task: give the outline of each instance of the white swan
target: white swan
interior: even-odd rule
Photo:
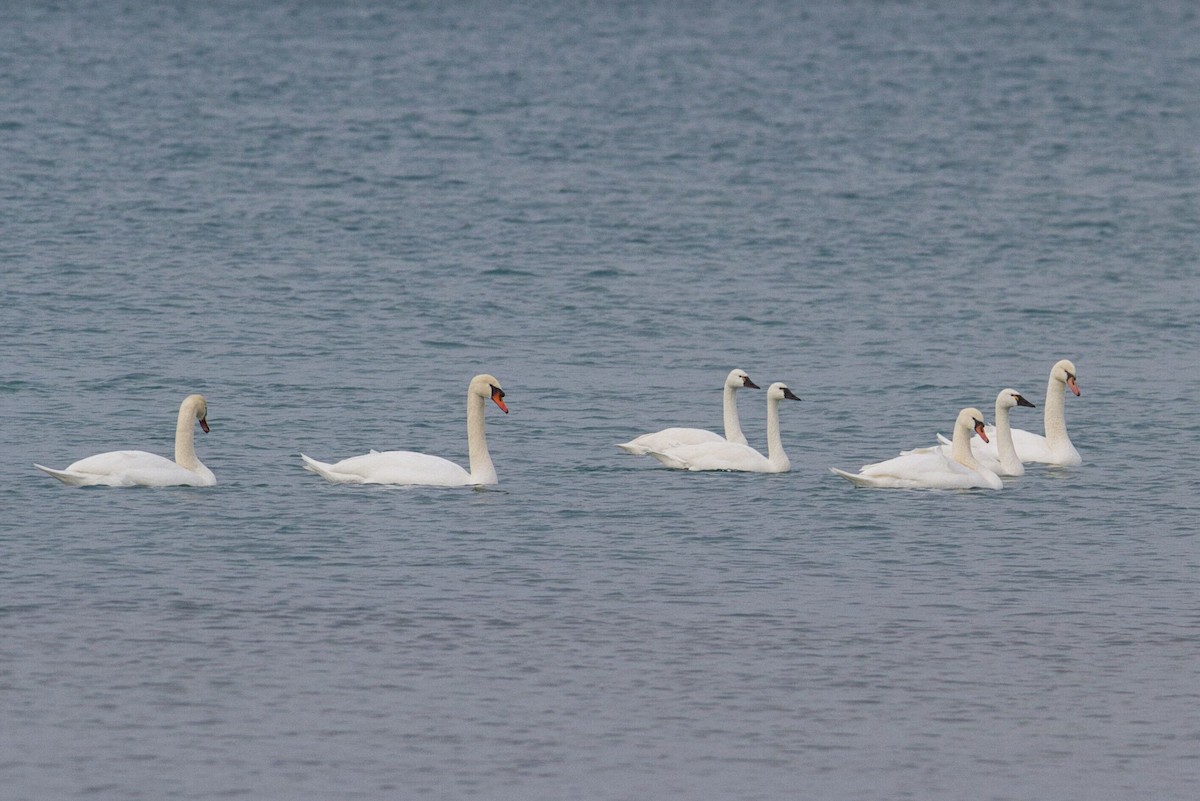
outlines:
[[[889,460],[866,465],[856,474],[833,468],[832,472],[861,487],[926,489],[1002,488],[1003,484],[997,475],[979,464],[972,454],[970,439],[972,430],[986,441],[983,414],[975,408],[965,408],[957,415],[949,457],[938,447],[925,448],[906,452]]]
[[[672,448],[662,451],[651,451],[650,455],[669,468],[694,471],[722,470],[767,473],[782,473],[790,470],[790,463],[782,444],[779,422],[779,402],[784,399],[801,400],[783,383],[774,383],[767,389],[767,425],[768,457],[763,455],[747,445],[728,441],[706,442]]]
[[[979,439],[970,439],[973,455],[982,466],[1001,476],[1022,476],[1025,470],[1015,451],[1009,417],[1009,410],[1017,406],[1036,407],[1021,394],[1012,388],[1006,388],[999,393],[995,402],[995,425],[985,427],[985,432],[990,438],[989,442]],[[938,433],[939,445],[945,455],[951,455],[951,441]]]
[[[507,415],[508,409],[503,399],[505,394],[496,378],[483,373],[474,377],[469,384],[467,395],[467,424],[470,472],[450,461],[439,457],[408,451],[372,452],[330,464],[319,462],[301,453],[305,468],[335,483],[447,486],[489,485],[497,483],[497,475],[487,447],[484,417],[484,401],[489,398]]]
[[[61,471],[35,464],[36,468],[71,486],[105,486],[120,487],[143,486],[157,487],[183,485],[196,486],[212,486],[216,484],[215,476],[195,455],[193,425],[197,422],[206,434],[210,430],[206,420],[207,406],[205,398],[197,393],[185,398],[180,407],[177,420],[174,461],[145,451],[127,450],[101,453],[75,462]]]
[[[676,447],[707,442],[731,442],[746,445],[747,441],[741,429],[737,408],[735,393],[739,388],[759,388],[744,370],[734,369],[728,375],[724,383],[723,398],[723,412],[725,437],[704,429],[676,427],[642,435],[628,442],[616,446],[629,454],[644,455],[652,451],[661,451]]]
[[[1012,429],[1012,437],[1017,456],[1023,462],[1032,462],[1063,466],[1074,466],[1082,463],[1081,456],[1072,443],[1067,433],[1064,411],[1065,390],[1069,388],[1076,397],[1081,395],[1077,380],[1077,370],[1071,361],[1062,359],[1053,366],[1049,377],[1044,412],[1044,436],[1021,429]]]

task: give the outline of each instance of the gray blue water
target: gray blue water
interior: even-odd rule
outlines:
[[[1185,799],[1200,781],[1199,510],[1200,16],[1180,2],[812,3],[302,2],[129,4],[68,0],[0,9],[0,456],[0,796],[7,799]],[[966,404],[989,410],[998,389],[1013,385],[1040,406],[1014,412],[1014,424],[1038,431],[1048,368],[1060,357],[1076,362],[1083,396],[1066,398],[1067,427],[1085,462],[1075,469],[1033,468],[998,492],[859,491],[830,473],[932,442]],[[720,381],[735,366],[763,385],[783,379],[804,399],[782,409],[786,475],[682,474],[618,452],[613,444],[668,425],[720,426]],[[490,491],[333,486],[300,468],[299,451],[330,461],[374,449],[411,448],[465,462],[464,387],[478,371],[500,377],[512,413],[486,412],[499,485]],[[171,454],[175,409],[191,391],[208,396],[211,434],[197,434],[199,454],[221,482],[213,489],[69,489],[32,469],[122,447]],[[764,448],[764,395],[744,391],[740,411],[752,444]]]

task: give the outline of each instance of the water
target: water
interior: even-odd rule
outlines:
[[[158,8],[70,2],[0,12],[0,249],[5,368],[0,380],[0,794],[7,798],[545,798],[1108,799],[1189,797],[1200,775],[1197,573],[1197,296],[1200,22],[1188,4],[757,4],[211,3]],[[1067,397],[1068,428],[1086,463],[1077,469],[1034,468],[996,494],[862,491],[829,474],[930,442],[966,404],[989,410],[999,388],[1014,385],[1040,406],[1014,412],[1014,425],[1038,430],[1048,367],[1063,356],[1078,364],[1083,397]],[[667,425],[719,426],[721,379],[737,365],[763,385],[783,379],[804,399],[781,410],[792,473],[682,475],[618,453],[612,444]],[[500,484],[491,492],[331,486],[299,468],[299,451],[330,460],[378,448],[415,448],[466,463],[463,398],[469,376],[487,370],[503,380],[512,414],[486,414]],[[170,453],[175,408],[192,391],[208,396],[212,429],[197,448],[220,482],[213,490],[69,490],[32,469],[119,447]],[[752,443],[763,447],[763,394],[743,392],[740,412]]]

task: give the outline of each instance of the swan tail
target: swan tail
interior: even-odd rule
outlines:
[[[873,485],[870,479],[859,474],[853,473],[835,468],[830,468],[831,472],[846,479],[856,486],[865,487],[869,487]]]
[[[87,482],[87,478],[83,475],[72,473],[67,471],[50,468],[34,463],[34,467],[55,478],[68,485],[75,486],[82,486]]]
[[[654,451],[648,451],[647,454],[655,459],[668,468],[684,470],[690,469],[687,462],[669,453]]]
[[[626,453],[634,455],[646,455],[648,451],[644,446],[637,445],[632,441],[629,442],[617,444],[616,447]]]
[[[331,465],[320,462],[302,453],[300,455],[304,464],[304,468],[321,476],[331,481],[335,481],[330,470]]]

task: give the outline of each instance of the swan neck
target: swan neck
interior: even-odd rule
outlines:
[[[1003,405],[998,401],[995,407],[995,436],[997,451],[1001,464],[1008,473],[1021,473],[1020,467],[1020,461],[1017,456],[1011,432],[1010,415],[1010,407]]]
[[[1057,450],[1071,447],[1071,443],[1067,433],[1065,419],[1065,401],[1066,385],[1058,381],[1053,376],[1049,379],[1044,412],[1044,427],[1047,443],[1052,449]]]
[[[194,471],[202,466],[196,455],[194,441],[194,432],[196,417],[195,409],[189,403],[184,403],[179,410],[175,438],[175,462],[186,469]]]
[[[473,480],[481,484],[493,484],[497,482],[496,472],[489,452],[486,440],[484,413],[484,397],[469,392],[467,403],[467,435],[468,441],[470,473]]]
[[[971,469],[977,469],[978,465],[972,453],[971,444],[971,438],[974,432],[968,425],[956,422],[952,440],[952,458],[962,465]]]
[[[727,384],[724,388],[723,395],[723,418],[726,441],[744,444],[748,443],[741,429],[736,399],[736,387]]]
[[[768,459],[773,465],[781,466],[784,471],[790,469],[790,462],[784,450],[782,442],[779,419],[779,400],[774,398],[768,398],[767,427]]]

